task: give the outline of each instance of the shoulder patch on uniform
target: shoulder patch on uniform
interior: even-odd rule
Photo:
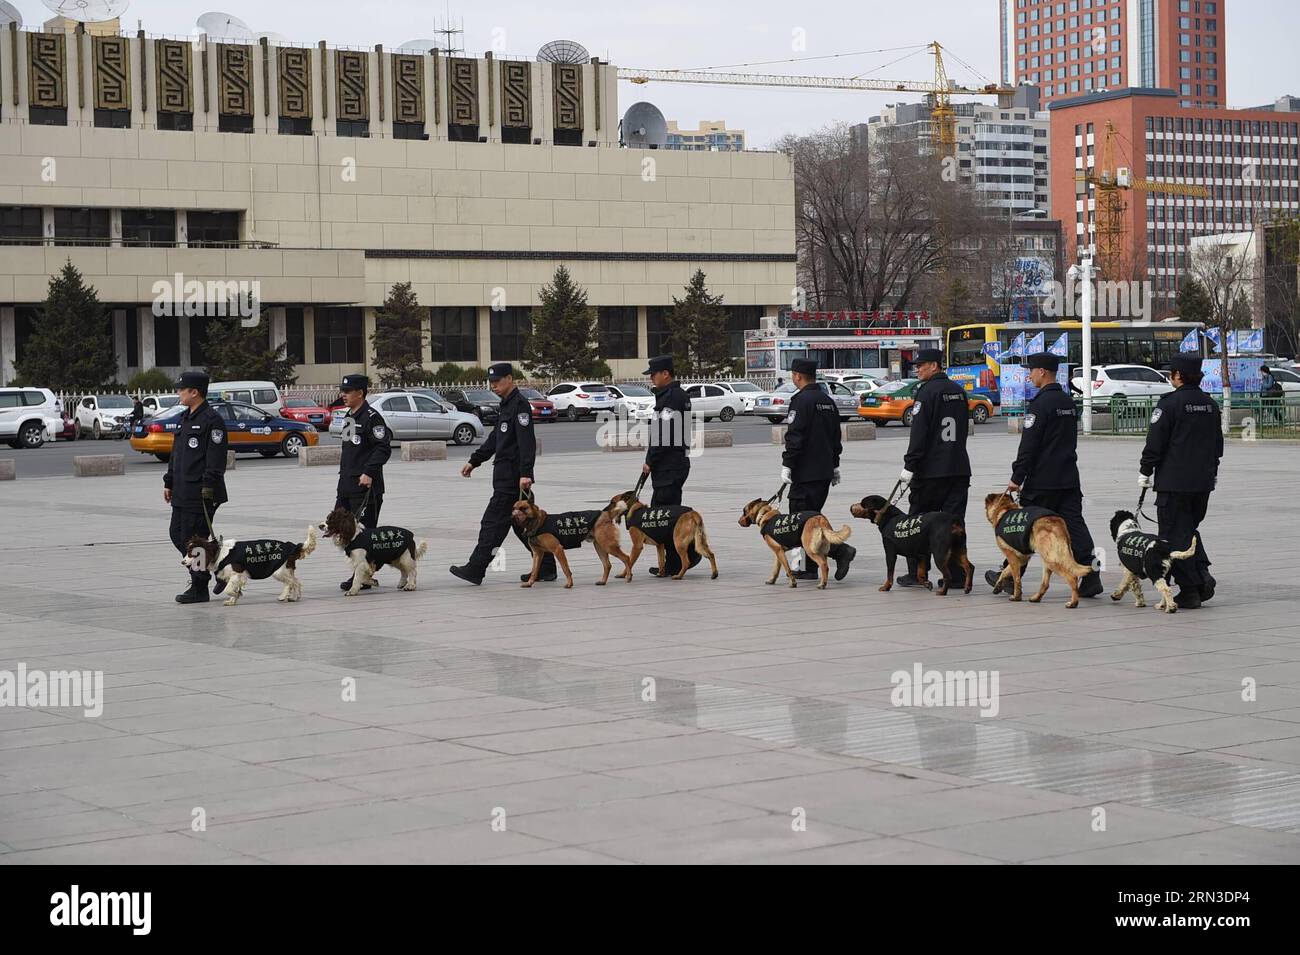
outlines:
[[[191,436],[188,440],[188,447],[192,449],[197,449],[199,445],[199,441],[197,437]]]
[[[380,425],[372,428],[372,434],[376,440],[383,440],[386,435],[386,430],[384,426]]]
[[[213,443],[220,444],[224,438],[224,432],[220,429],[212,429],[210,432],[210,438]]]
[[[525,426],[529,424],[531,420],[531,412],[519,412],[516,417],[518,422],[521,426]]]
[[[1034,426],[1036,419],[1036,414],[1025,414],[1023,426],[1026,430]]]
[[[793,409],[789,411],[788,415],[787,424],[793,424],[796,418],[797,412]]]
[[[1151,418],[1151,424],[1155,424],[1159,421],[1161,417],[1163,412],[1161,408],[1156,408],[1153,412]]]
[[[914,400],[913,405],[914,412],[920,412],[922,407],[922,402],[919,400]]]

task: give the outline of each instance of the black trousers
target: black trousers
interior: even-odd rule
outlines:
[[[530,559],[529,569],[531,569],[531,550],[521,529],[514,525],[511,516],[513,506],[520,498],[517,486],[512,491],[495,488],[481,519],[478,541],[466,565],[473,575],[480,577],[485,575],[497,549],[502,545],[511,529],[528,551]],[[540,575],[555,575],[556,568],[554,557],[549,553],[544,555],[540,570]]]
[[[1045,508],[1061,515],[1067,526],[1075,560],[1084,565],[1092,566],[1094,559],[1094,541],[1084,519],[1082,510],[1083,500],[1081,488],[1067,489],[1031,490],[1020,494],[1020,504]],[[1083,579],[1088,582],[1099,576],[1095,570]]]
[[[199,536],[206,540],[209,536],[208,519],[201,508],[178,507],[173,506],[169,530],[170,540],[182,557],[187,555],[186,543],[194,536]],[[205,584],[212,578],[208,571],[194,571],[190,570],[191,580]],[[207,511],[208,517],[214,521],[219,504],[210,504]]]
[[[378,519],[384,498],[382,493],[371,493],[367,501],[365,489],[358,493],[350,494],[346,496],[341,495],[336,499],[335,507],[344,507],[354,515],[362,526],[373,529],[378,525]],[[359,509],[364,505],[364,513],[359,513]]]
[[[1166,540],[1176,552],[1187,549],[1194,534],[1197,538],[1196,552],[1192,558],[1173,562],[1172,574],[1181,589],[1194,590],[1208,582],[1210,561],[1199,526],[1207,512],[1210,492],[1158,492],[1156,504],[1160,537]]]
[[[944,511],[957,517],[963,526],[968,502],[970,476],[945,477],[913,479],[909,489],[909,516],[935,511]],[[964,572],[957,562],[945,571],[941,569],[946,579],[955,582],[964,580]],[[914,576],[917,569],[917,559],[908,557],[908,573]]]
[[[658,478],[653,476],[653,492],[650,506],[681,506],[683,497],[683,490],[687,475]],[[665,576],[672,576],[680,571],[681,563],[675,549],[671,547],[665,547]],[[699,557],[695,555],[691,565],[698,563]]]
[[[796,482],[792,483],[789,494],[789,509],[791,513],[802,511],[822,511],[828,498],[831,484],[829,480]],[[838,544],[831,547],[827,554],[833,559],[839,559],[848,545]],[[804,572],[816,572],[816,566],[810,562],[805,562]]]

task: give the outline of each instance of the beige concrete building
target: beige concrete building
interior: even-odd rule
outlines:
[[[122,381],[141,368],[201,366],[204,317],[155,315],[155,301],[194,282],[255,283],[268,336],[296,358],[300,384],[330,384],[345,372],[371,369],[369,340],[376,308],[392,283],[410,281],[429,314],[428,368],[449,360],[468,366],[518,358],[538,291],[564,263],[599,310],[601,352],[617,374],[637,374],[664,345],[663,314],[697,267],[726,302],[735,355],[743,356],[743,333],[790,299],[794,283],[793,180],[786,157],[772,153],[697,153],[619,148],[616,68],[604,62],[564,64],[309,45],[242,44],[5,29],[0,35],[0,381],[7,382],[37,321],[50,277],[70,258],[106,303]]]
[[[680,128],[677,121],[669,120],[667,124],[667,140],[664,148],[672,150],[723,151],[745,151],[745,134],[743,130],[729,128],[724,120],[702,120],[696,128]]]

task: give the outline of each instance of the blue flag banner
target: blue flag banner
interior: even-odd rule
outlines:
[[[1028,342],[1025,347],[1024,354],[1029,355],[1042,353],[1045,349],[1045,340],[1043,332],[1039,332],[1032,338]]]
[[[1025,353],[1025,344],[1026,338],[1025,333],[1021,332],[1012,343],[1006,353],[1007,357],[1023,357]]]
[[[1049,350],[1051,354],[1064,358],[1068,357],[1068,333],[1062,333]]]
[[[1180,353],[1191,353],[1199,351],[1200,347],[1197,330],[1192,330],[1187,333],[1180,346]]]
[[[1213,345],[1213,352],[1218,355],[1222,350],[1220,344],[1218,328],[1205,329],[1202,333]]]
[[[993,341],[985,344],[982,350],[984,355],[992,359],[996,362],[1000,360],[1002,354],[1001,343],[998,341]]]
[[[1238,353],[1252,353],[1256,354],[1262,352],[1264,348],[1264,338],[1263,329],[1246,330],[1236,333],[1237,349]]]

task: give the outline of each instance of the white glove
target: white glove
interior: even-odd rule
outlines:
[[[905,469],[901,472],[899,480],[905,484],[910,484],[913,478],[913,473],[909,470]]]
[[[841,477],[840,470],[837,468],[833,470],[831,481],[831,486],[833,487],[838,485],[841,481]]]
[[[1149,475],[1139,474],[1138,481],[1138,486],[1143,489],[1149,489],[1152,485],[1152,477]]]
[[[781,479],[782,483],[792,483],[792,473],[790,468],[783,466],[781,472]]]

